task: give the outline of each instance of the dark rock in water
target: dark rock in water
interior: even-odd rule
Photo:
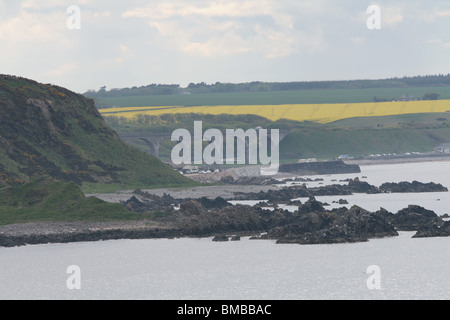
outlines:
[[[240,236],[234,235],[236,236],[232,236],[230,241],[240,241],[241,240]]]
[[[449,237],[450,235],[450,222],[448,221],[440,225],[436,223],[430,223],[420,227],[416,234],[412,237],[415,238],[438,237]]]
[[[405,182],[397,183],[385,183],[379,188],[364,181],[360,181],[358,177],[354,179],[348,179],[348,185],[339,185],[339,184],[309,188],[304,185],[298,186],[285,187],[279,190],[270,190],[266,192],[252,193],[235,192],[234,200],[267,200],[272,203],[289,203],[292,199],[316,196],[348,196],[357,193],[375,194],[393,192],[391,193],[408,192],[443,192],[448,191],[446,188],[439,184],[431,183],[422,183],[415,181],[412,183]]]
[[[376,187],[366,182],[361,182],[358,177],[354,179],[350,179],[350,180],[347,187],[350,192],[355,193],[360,193],[375,194],[380,193],[380,190]]]
[[[266,194],[267,200],[272,203],[287,203],[292,200],[291,199],[303,197],[309,197],[310,193],[308,191],[305,187],[302,186],[300,187],[283,188],[282,190],[269,190]]]
[[[448,213],[444,213],[446,214],[441,215],[441,218],[450,218],[449,214]]]
[[[312,188],[308,189],[309,192],[311,196],[329,196],[340,195],[342,196],[351,195],[352,193],[347,186],[337,185],[331,185],[327,186],[324,186],[316,188]]]
[[[422,183],[417,181],[413,181],[412,183],[408,182],[392,183],[385,183],[381,185],[379,189],[383,192],[398,193],[414,193],[435,192],[448,192],[448,189],[440,184],[432,183],[434,182],[428,183]]]
[[[278,243],[320,244],[321,243],[337,243],[366,241],[370,238],[392,236],[399,235],[392,225],[383,217],[375,213],[372,213],[355,206],[348,210],[342,208],[334,211],[314,212],[300,215],[297,222],[270,230],[268,234],[270,239],[278,239]]]
[[[375,213],[370,212],[361,208],[357,206],[353,206],[351,209],[341,212],[333,222],[334,225],[345,225],[349,227],[356,232],[357,235],[362,235],[369,238],[385,237],[392,236],[397,236],[398,234],[394,227],[389,222],[386,218]]]
[[[218,234],[248,232],[263,232],[268,224],[269,216],[272,217],[273,213],[269,211],[268,213],[262,214],[266,211],[254,207],[239,205],[226,207],[222,209],[205,210],[197,201],[191,201],[182,205],[179,214],[170,217],[176,221],[172,222],[179,228],[185,231],[186,234],[194,236],[207,236],[213,234]]]
[[[349,204],[347,200],[343,199],[340,199],[338,202],[338,204],[342,205]]]
[[[227,242],[229,241],[229,237],[224,235],[217,235],[219,236],[215,236],[212,240],[212,241],[217,242]]]
[[[357,234],[347,226],[333,226],[327,229],[304,233],[301,236],[289,235],[278,240],[277,239],[277,244],[281,244],[294,243],[305,245],[318,244],[325,244],[348,243],[361,242],[368,241],[368,238]]]
[[[411,205],[406,208],[401,210],[396,214],[389,217],[390,222],[399,230],[404,231],[417,231],[422,227],[430,224],[434,224],[439,225],[443,224],[443,220],[434,212],[426,209],[420,206],[415,205]]]

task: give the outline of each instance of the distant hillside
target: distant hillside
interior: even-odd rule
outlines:
[[[229,128],[241,128],[245,130],[259,126],[270,129],[280,129],[290,132],[280,143],[280,159],[282,163],[295,162],[299,159],[314,158],[329,160],[347,154],[353,157],[366,156],[372,154],[397,154],[417,152],[431,152],[440,144],[450,142],[450,112],[432,113],[409,114],[374,117],[349,118],[326,124],[305,121],[301,122],[290,120],[271,121],[265,118],[254,115],[242,115],[174,114],[167,116],[148,116],[137,119],[120,118],[112,116],[104,117],[108,124],[116,131],[124,134],[138,132],[170,133],[177,128],[183,128],[193,131],[193,121],[202,121],[204,130],[215,128],[224,131]],[[164,160],[169,160],[171,151],[176,143],[166,139],[160,146],[159,155]],[[136,141],[132,144],[143,150],[148,150],[148,146],[142,142]]]
[[[105,86],[97,91],[91,90],[83,94],[87,97],[95,99],[97,106],[101,108],[116,107],[159,106],[249,105],[262,105],[345,103],[378,102],[406,99],[411,100],[421,100],[450,99],[450,74],[448,75],[434,75],[373,80],[326,81],[296,82],[279,82],[217,83],[213,84],[199,83],[191,83],[185,88],[175,84],[154,84],[138,87],[106,90]]]
[[[185,89],[177,84],[153,84],[137,87],[106,90],[106,87],[102,87],[98,91],[92,90],[88,91],[83,95],[93,98],[106,98],[153,95],[192,94],[220,93],[241,92],[262,92],[285,91],[310,90],[362,89],[385,88],[429,87],[437,87],[450,86],[450,74],[446,75],[431,75],[410,77],[368,80],[315,81],[289,82],[263,82],[257,81],[245,83],[226,83],[216,82],[215,84],[197,83],[190,83]]]
[[[192,181],[182,176],[168,167],[159,160],[124,143],[114,131],[107,126],[95,106],[94,101],[57,86],[42,84],[26,79],[12,76],[0,75],[0,108],[1,112],[0,123],[0,185],[15,185],[29,181],[31,177],[37,174],[45,174],[62,181],[72,182],[87,187],[109,186],[112,190],[119,188],[173,186],[193,185]]]

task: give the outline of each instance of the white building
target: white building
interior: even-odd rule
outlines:
[[[434,151],[436,153],[442,153],[449,154],[450,152],[450,143],[445,143],[443,144],[442,144],[435,148]]]

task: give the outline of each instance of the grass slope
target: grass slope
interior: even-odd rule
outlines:
[[[61,222],[84,221],[97,221],[136,220],[144,218],[145,215],[132,213],[128,211],[119,204],[108,203],[94,197],[85,197],[80,187],[73,183],[68,183],[56,180],[46,176],[40,176],[33,179],[28,183],[19,186],[7,187],[0,189],[0,225],[19,223],[40,222]]]
[[[88,192],[105,190],[130,189],[140,187],[150,188],[167,186],[191,186],[195,183],[174,171],[159,160],[124,143],[112,129],[108,127],[95,107],[94,101],[63,88],[51,85],[42,84],[27,79],[0,75],[0,108],[2,115],[0,119],[0,185],[17,185],[26,182],[35,174],[46,174],[59,180],[74,182],[82,186]]]

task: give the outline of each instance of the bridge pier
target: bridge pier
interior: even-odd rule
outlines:
[[[150,153],[151,154],[159,158],[159,152],[160,146],[164,139],[158,139],[150,140],[146,138],[140,138],[140,140],[144,141],[147,145],[149,147]]]
[[[130,144],[139,140],[143,141],[147,145],[149,149],[149,153],[159,158],[159,152],[161,144],[166,140],[171,140],[171,134],[164,134],[142,133],[131,133],[129,134],[120,134],[121,139]]]

